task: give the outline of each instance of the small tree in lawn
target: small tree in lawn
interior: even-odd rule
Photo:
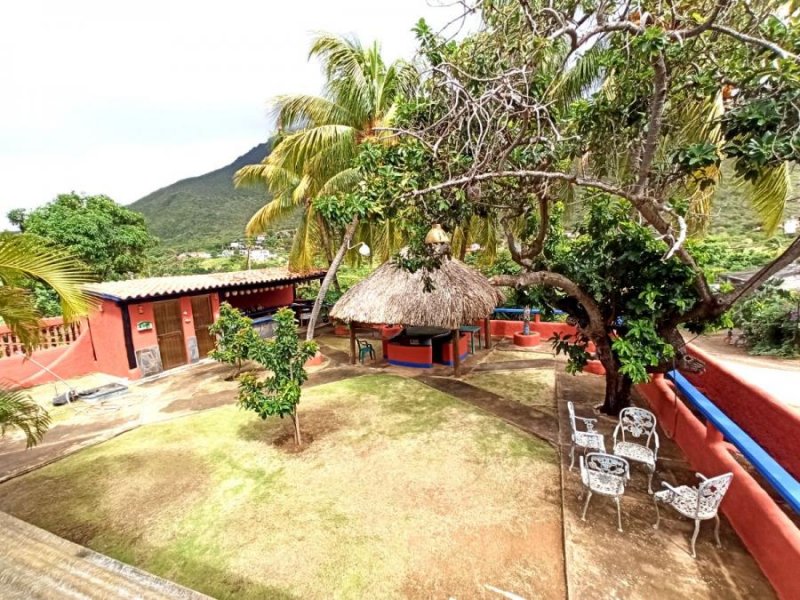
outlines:
[[[239,402],[242,407],[254,411],[263,419],[272,416],[290,416],[293,422],[295,442],[299,447],[302,443],[297,408],[301,394],[301,387],[308,377],[304,367],[306,361],[316,354],[318,347],[316,343],[307,341],[301,343],[298,338],[294,313],[291,309],[283,308],[275,314],[276,329],[274,339],[262,340],[251,350],[250,357],[268,370],[272,374],[262,381],[252,374],[246,374],[240,379],[239,394]]]
[[[252,320],[243,315],[240,311],[226,302],[220,305],[220,316],[213,325],[209,327],[209,332],[217,337],[215,348],[208,354],[215,360],[236,366],[236,371],[227,379],[233,379],[239,375],[243,361],[249,359],[252,348],[260,341],[260,337],[253,327]]]

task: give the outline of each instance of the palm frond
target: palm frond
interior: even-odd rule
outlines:
[[[274,225],[282,219],[291,215],[297,210],[299,205],[295,203],[290,195],[282,195],[272,200],[257,211],[249,220],[245,228],[245,232],[246,236],[251,237],[259,235],[266,232],[270,227]]]
[[[31,293],[28,289],[14,285],[2,284],[0,288],[0,315],[3,321],[13,332],[25,348],[32,350],[39,338],[40,330],[38,325],[40,316],[36,310],[34,300]]]
[[[332,124],[344,124],[357,125],[347,107],[341,106],[326,98],[312,95],[283,95],[275,98],[273,104],[278,126],[285,129],[298,126],[309,127]]]
[[[295,172],[275,164],[270,159],[271,155],[264,162],[252,165],[247,165],[239,169],[234,175],[233,181],[235,187],[252,187],[262,185],[274,196],[290,194],[299,183],[300,177]]]
[[[472,216],[470,225],[471,241],[478,243],[481,247],[479,261],[482,265],[489,266],[495,262],[497,255],[497,251],[500,241],[500,232],[498,228],[496,219],[490,216],[482,218],[477,216]]]
[[[554,80],[547,92],[548,98],[559,103],[561,106],[565,106],[589,93],[594,89],[599,87],[605,74],[604,59],[608,52],[607,46],[600,44],[596,44],[577,58],[571,68],[564,70],[560,76]]]
[[[760,218],[767,234],[771,235],[782,221],[787,201],[790,195],[791,183],[788,164],[784,163],[777,167],[763,170],[755,183],[750,186],[750,196],[753,207]]]
[[[309,57],[320,58],[327,81],[325,94],[335,100],[337,104],[344,106],[357,122],[364,122],[370,119],[369,108],[372,104],[374,88],[370,81],[377,70],[383,70],[383,64],[377,48],[364,49],[358,40],[321,32],[313,39]]]
[[[82,285],[93,280],[89,271],[75,258],[63,251],[54,249],[51,244],[40,238],[26,234],[6,234],[0,234],[0,283],[5,285],[21,276],[40,281],[50,286],[60,298],[64,318],[68,321],[87,314],[95,303],[94,299],[82,290]],[[0,317],[5,318],[4,306],[0,303]]]
[[[11,428],[17,429],[23,432],[26,438],[26,444],[29,449],[41,441],[51,422],[49,413],[21,390],[14,390],[0,385],[0,436],[5,434]]]
[[[307,173],[313,177],[314,172],[307,163],[315,159],[327,169],[337,169],[348,168],[350,160],[354,157],[357,133],[355,129],[346,125],[325,125],[298,131],[286,137],[273,151],[269,158],[270,163],[295,173]]]
[[[356,168],[349,168],[338,172],[324,182],[317,195],[322,196],[329,196],[343,193],[347,193],[353,190],[361,180],[360,171]]]
[[[315,212],[312,206],[309,206],[302,216],[295,235],[289,257],[289,266],[291,270],[300,273],[305,273],[313,270],[315,259],[321,246],[320,241],[320,235],[317,224]]]

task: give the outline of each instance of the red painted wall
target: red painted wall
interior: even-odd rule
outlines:
[[[215,292],[210,294],[212,311],[214,322],[219,318],[220,300],[219,293]]]
[[[389,353],[383,356],[389,361],[400,361],[404,363],[409,363],[423,367],[427,367],[432,366],[433,359],[432,356],[432,346],[407,346],[388,342],[386,351]]]
[[[539,320],[539,316],[536,314],[534,319],[530,324],[530,330],[541,334],[542,341],[546,341],[556,333],[563,335],[567,334],[574,335],[576,331],[575,327],[561,322],[544,322]],[[523,321],[509,320],[502,320],[492,319],[490,322],[490,331],[492,336],[505,337],[512,337],[516,333],[521,333],[524,325]]]
[[[81,333],[77,340],[66,346],[33,351],[32,358],[52,371],[62,378],[68,378],[87,374],[97,370],[97,364],[94,360],[90,334],[84,320]],[[56,377],[20,354],[10,357],[0,359],[0,380],[15,387],[27,387],[57,381]]]
[[[687,378],[705,395],[755,440],[777,461],[798,480],[800,480],[800,414],[785,405],[766,392],[724,367],[712,357],[698,348],[690,345],[689,353],[705,363],[705,372],[701,374],[686,374]],[[800,377],[798,377],[798,387],[800,387]]]
[[[157,333],[155,323],[154,310],[152,302],[141,302],[143,303],[129,305],[128,309],[129,313],[132,332],[132,338],[135,351],[158,345]],[[152,329],[140,331],[137,328],[138,323],[148,321],[153,324]]]
[[[103,300],[99,308],[89,317],[89,323],[97,357],[97,370],[102,372],[121,377],[130,377],[135,378],[139,376],[138,369],[129,370],[123,331],[122,310],[113,301]]]
[[[681,400],[676,400],[674,387],[660,375],[655,375],[651,383],[636,387],[655,413],[666,434],[676,442],[686,456],[693,469],[712,477],[729,471],[734,474],[731,486],[722,504],[721,509],[781,598],[790,599],[800,598],[800,578],[796,575],[800,562],[800,531],[757,482],[734,458],[718,431],[712,425],[707,429]]]
[[[469,335],[465,334],[460,334],[458,345],[461,358],[464,360],[469,351]],[[453,363],[453,359],[452,342],[445,344],[442,348],[442,360],[443,364],[452,365]]]
[[[184,349],[186,353],[186,363],[192,362],[189,349],[189,337],[195,337],[195,333],[192,309],[191,304],[191,296],[180,297],[180,305],[184,339]]]

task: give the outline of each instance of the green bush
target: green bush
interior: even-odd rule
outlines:
[[[748,351],[753,354],[792,357],[800,356],[800,294],[779,288],[779,283],[773,280],[748,299],[735,307],[732,312],[733,323],[744,332]]]

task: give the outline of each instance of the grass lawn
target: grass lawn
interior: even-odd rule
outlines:
[[[136,430],[2,485],[0,509],[89,547],[219,598],[273,598],[498,597],[483,588],[486,583],[528,598],[564,598],[558,469],[553,448],[455,399],[414,381],[384,374],[355,378],[308,389],[301,404],[301,426],[309,442],[301,453],[292,446],[289,422],[264,421],[231,405]]]
[[[553,401],[555,383],[553,369],[547,368],[545,369],[529,369],[474,372],[463,379],[469,384],[484,389],[500,396],[538,409],[555,417],[556,411]]]

